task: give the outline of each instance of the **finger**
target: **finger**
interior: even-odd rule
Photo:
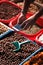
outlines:
[[[33,25],[30,25],[29,27],[29,31],[31,29]]]
[[[36,15],[34,15],[30,17],[24,21],[23,22],[20,26],[24,25],[26,22],[32,23],[31,22],[31,21],[34,17]]]
[[[27,22],[23,29],[27,29],[29,27],[28,24]]]
[[[27,21],[23,21],[21,25],[20,24],[21,28],[26,22]]]
[[[30,23],[29,25],[28,21],[24,27],[24,29],[26,29],[30,27]]]
[[[22,29],[26,29],[31,25],[31,21],[24,21],[20,26],[24,28]]]
[[[29,18],[24,20],[20,26],[22,26],[31,19],[31,17]]]
[[[22,22],[22,18],[23,17],[19,18],[18,24],[21,24]]]
[[[19,24],[22,24],[25,19],[26,21],[26,19],[23,15],[19,20]]]
[[[25,22],[21,27],[22,27],[23,29],[26,24]]]
[[[33,23],[31,20],[30,23],[28,21],[27,23],[24,27],[24,29],[30,28],[28,29],[30,30],[34,24],[34,20]]]

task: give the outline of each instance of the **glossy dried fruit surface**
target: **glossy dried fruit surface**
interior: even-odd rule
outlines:
[[[43,52],[39,52],[39,53],[32,57],[30,60],[23,64],[24,65],[43,65]]]
[[[12,17],[17,15],[21,10],[20,9],[16,7],[11,4],[5,3],[1,3],[0,6],[0,19],[5,19],[6,20],[12,18]]]

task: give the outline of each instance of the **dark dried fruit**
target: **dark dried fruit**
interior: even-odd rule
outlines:
[[[23,64],[24,65],[43,65],[43,52],[40,52],[34,56],[28,61]]]
[[[0,6],[0,18],[3,19],[8,19],[12,18],[12,17],[17,15],[21,10],[18,8],[10,4],[6,3],[1,3]]]

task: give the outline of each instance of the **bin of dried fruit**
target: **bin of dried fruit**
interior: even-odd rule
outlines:
[[[9,40],[8,37],[0,41],[0,64],[7,65],[11,65],[9,64],[14,65],[18,65],[25,59],[29,56],[35,51],[40,48],[40,46],[32,42],[23,44],[22,46],[21,44],[21,49],[17,52],[13,52],[14,49],[16,49],[14,45],[12,44],[11,43],[11,42],[16,40],[18,37],[17,32],[15,36],[14,35],[9,37]],[[22,38],[22,40],[18,42],[22,42],[24,38],[21,36]],[[16,35],[17,38],[15,38]],[[11,38],[10,39],[10,37],[11,37]],[[12,37],[13,37],[13,38],[12,39]],[[19,36],[19,38],[20,38],[20,37]],[[13,39],[14,38],[16,39]],[[18,38],[18,40],[19,40],[19,39]],[[3,61],[4,61],[4,62],[3,63]]]
[[[4,1],[5,0],[0,1],[0,21],[7,24],[13,19],[15,19],[15,18],[18,14],[19,12],[20,14],[21,8],[18,6],[16,6],[18,5],[14,3],[7,0]]]
[[[27,61],[22,65],[43,65],[43,50],[41,50],[38,52]]]
[[[13,30],[1,22],[0,23],[0,39],[4,37],[6,33],[10,30]]]

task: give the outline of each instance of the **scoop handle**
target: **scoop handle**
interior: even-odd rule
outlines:
[[[20,44],[20,45],[30,42],[30,40],[27,40],[21,43]]]

